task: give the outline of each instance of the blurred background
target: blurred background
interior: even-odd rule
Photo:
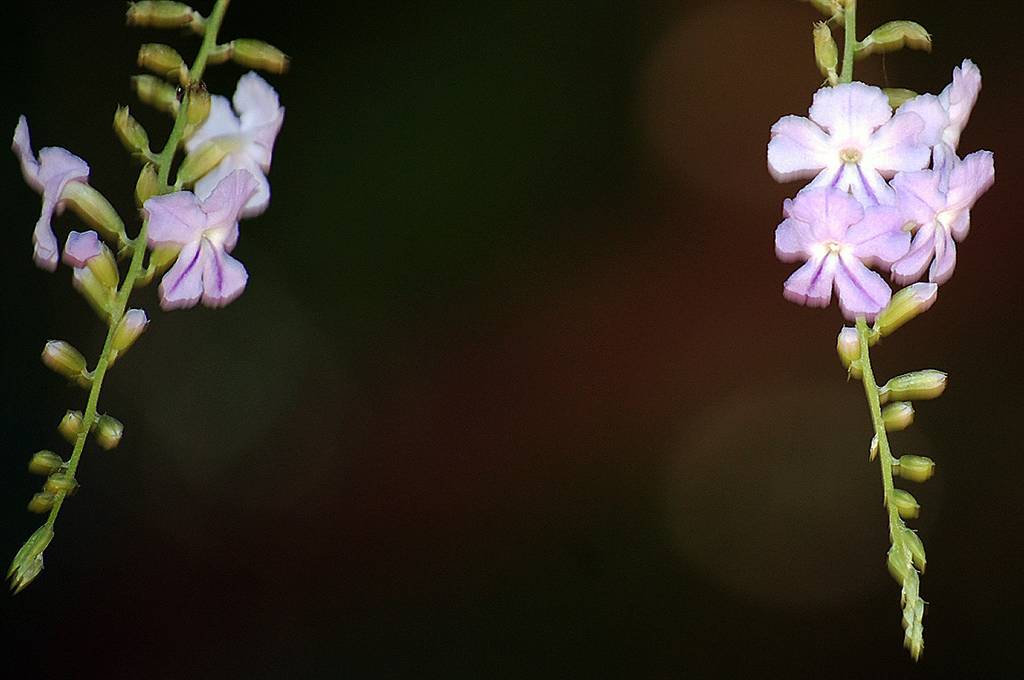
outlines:
[[[135,298],[151,312],[151,329],[109,376],[100,405],[127,424],[119,450],[87,450],[78,478],[83,488],[62,511],[43,575],[19,597],[0,596],[4,664],[43,677],[163,678],[888,677],[1000,677],[1018,667],[1022,581],[1022,303],[1019,291],[1022,73],[1005,31],[1020,20],[1015,3],[863,1],[860,33],[896,17],[918,20],[935,35],[934,53],[896,53],[858,65],[857,78],[938,93],[964,56],[980,64],[986,84],[959,150],[992,149],[998,182],[979,204],[954,277],[931,312],[874,352],[881,377],[928,366],[950,371],[952,385],[942,400],[920,404],[914,428],[893,438],[896,449],[935,457],[939,475],[913,490],[924,508],[918,526],[928,551],[924,659],[915,666],[901,647],[899,588],[886,571],[887,532],[877,465],[867,463],[870,424],[860,385],[847,383],[833,351],[840,312],[805,309],[783,301],[780,284],[794,267],[776,262],[772,243],[783,200],[800,186],[774,184],[764,166],[770,125],[783,114],[804,114],[819,83],[809,36],[817,12],[796,0],[500,2],[251,3],[235,0],[220,35],[267,39],[293,56],[292,72],[271,78],[287,111],[271,174],[270,211],[244,224],[236,254],[252,275],[245,295],[224,310],[158,311],[152,288]],[[123,27],[124,3],[45,2],[8,6],[3,130],[27,114],[35,146],[64,146],[92,164],[91,182],[130,216],[136,168],[110,131],[115,105],[127,103],[159,142],[170,124],[137,102],[128,87],[139,42],[169,41],[190,59],[198,42],[186,36]],[[1,165],[5,231],[0,554],[10,556],[42,520],[24,509],[40,482],[24,465],[37,448],[67,452],[54,428],[66,408],[83,408],[85,397],[36,361],[44,340],[63,337],[95,357],[104,329],[70,287],[67,268],[49,276],[31,264],[30,234],[40,206],[10,155]],[[242,69],[227,65],[208,72],[210,90],[229,95]],[[69,214],[56,222],[60,235],[79,226]]]

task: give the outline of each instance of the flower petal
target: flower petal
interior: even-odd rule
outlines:
[[[41,213],[34,228],[32,237],[33,247],[33,258],[38,267],[51,272],[57,269],[59,245],[51,226],[52,215],[56,208],[56,199],[44,193],[43,197]]]
[[[935,257],[929,270],[929,281],[942,285],[952,277],[956,262],[956,244],[948,230],[943,229],[936,234],[935,245]]]
[[[101,254],[101,244],[96,232],[91,230],[84,232],[71,231],[66,241],[63,257],[65,263],[73,267],[85,267],[89,260]]]
[[[181,191],[149,198],[142,207],[148,214],[149,224],[147,237],[151,247],[172,244],[183,245],[195,242],[199,239],[207,224],[207,215],[201,208],[198,200],[192,192]]]
[[[32,150],[30,136],[26,118],[23,114],[19,119],[12,142],[12,149],[18,157],[24,179],[32,188],[41,193],[44,185],[38,178],[39,170],[39,164]]]
[[[943,132],[950,122],[948,111],[936,95],[928,94],[922,94],[904,103],[897,111],[897,115],[904,113],[914,113],[922,119],[924,126],[918,137],[919,142],[931,147],[939,143],[942,137]]]
[[[849,254],[840,255],[841,265],[836,271],[835,282],[839,297],[839,305],[847,319],[852,320],[863,315],[868,321],[872,321],[877,314],[888,305],[892,293],[889,286],[879,274],[870,270],[855,257]]]
[[[783,182],[812,177],[834,160],[835,155],[830,148],[827,135],[820,127],[806,118],[790,115],[782,118],[772,126],[767,158],[769,172],[776,181]]]
[[[936,226],[934,221],[929,221],[921,226],[913,238],[910,249],[906,255],[892,265],[891,272],[893,281],[899,285],[906,285],[918,281],[925,272],[935,253],[935,234]]]
[[[809,248],[814,243],[808,224],[792,218],[788,218],[778,225],[775,234],[775,247],[777,257],[784,262],[803,260],[810,256]]]
[[[249,171],[242,169],[231,171],[221,179],[202,203],[202,209],[207,215],[206,231],[229,230],[237,225],[239,213],[258,187],[257,181]]]
[[[256,183],[254,190],[239,212],[238,217],[243,218],[252,217],[263,213],[269,204],[270,196],[270,189],[269,184],[261,168],[247,155],[239,153],[226,156],[219,165],[195,183],[196,195],[206,198],[210,196],[221,181],[233,172],[240,171],[247,171],[253,178]]]
[[[858,82],[853,82],[831,87],[820,88],[815,94],[809,112],[809,117],[842,143],[855,140],[864,141],[877,128],[883,125],[892,118],[892,110],[889,105],[888,99],[881,89]]]
[[[899,208],[906,220],[911,220],[919,224],[923,224],[934,219],[936,213],[945,208],[946,200],[939,188],[940,174],[932,170],[899,173],[892,180],[891,185],[895,189]]]
[[[949,112],[950,123],[944,133],[943,138],[950,147],[955,150],[958,144],[962,132],[966,126],[981,89],[981,74],[977,66],[970,59],[965,59],[959,67],[954,68],[952,82],[940,93],[939,98]]]
[[[220,307],[226,305],[235,299],[244,291],[248,277],[245,267],[237,260],[233,258],[221,249],[211,244],[208,240],[204,239],[202,248],[207,252],[203,258],[203,291],[202,300],[204,305],[211,307]]]
[[[862,219],[864,214],[861,204],[853,197],[841,190],[833,188],[809,188],[802,191],[789,203],[785,205],[785,209],[791,217],[810,225],[809,233],[812,242],[816,243],[831,240],[843,242],[848,228]]]
[[[925,126],[924,120],[915,113],[905,112],[894,116],[891,121],[876,131],[862,151],[865,164],[876,169],[885,177],[892,177],[895,172],[920,170],[928,166],[931,159],[931,147],[918,139]]]
[[[187,243],[180,253],[176,262],[164,276],[159,287],[159,293],[161,308],[169,310],[194,306],[199,300],[203,293],[203,272],[205,264],[202,260],[205,254],[201,248],[198,241]]]
[[[278,119],[283,113],[279,103],[279,98],[275,90],[256,72],[250,71],[239,78],[232,100],[235,109],[240,117],[243,130],[247,131]]]
[[[846,243],[853,245],[852,254],[868,265],[883,265],[887,267],[908,253],[911,241],[910,233],[903,229],[904,220],[899,210],[893,206],[875,206],[866,209],[864,219],[850,228],[846,235]]]
[[[233,111],[227,98],[219,95],[212,95],[211,100],[211,107],[207,118],[203,123],[189,138],[186,143],[186,148],[190,153],[206,142],[218,137],[229,136],[238,136],[241,132],[241,123]]]
[[[949,179],[949,186],[946,203],[949,210],[969,210],[980,196],[994,184],[994,167],[993,154],[988,151],[977,151],[967,156],[952,168]]]
[[[831,300],[834,279],[839,259],[833,254],[826,254],[809,260],[789,277],[784,284],[783,294],[786,299],[796,303],[814,307],[826,307]]]

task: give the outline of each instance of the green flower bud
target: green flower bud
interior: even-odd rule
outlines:
[[[191,89],[188,96],[187,123],[184,132],[184,137],[187,139],[205,122],[209,114],[211,106],[211,97],[205,86],[201,84]]]
[[[881,413],[884,423],[886,431],[893,432],[904,430],[912,424],[914,415],[914,409],[911,402],[901,401],[888,404],[883,408]]]
[[[934,475],[935,467],[934,461],[930,458],[922,456],[910,455],[904,455],[894,460],[892,469],[894,475],[915,482],[923,482],[928,480]]]
[[[843,0],[804,0],[808,1],[823,14],[830,17],[841,17],[845,12],[843,4]]]
[[[837,336],[837,351],[842,365],[847,368],[851,377],[858,379],[862,378],[862,370],[860,364],[861,347],[857,330],[852,327],[844,327]]]
[[[180,247],[172,245],[166,246],[157,246],[150,252],[149,261],[149,265],[158,271],[165,269],[175,261],[180,252]]]
[[[855,54],[858,59],[877,53],[882,53],[896,50],[906,47],[930,52],[932,44],[931,37],[925,28],[916,22],[902,20],[889,22],[876,29],[860,42]]]
[[[188,70],[182,57],[176,50],[167,45],[152,43],[140,45],[137,60],[138,65],[165,78],[177,80],[180,84],[185,84],[188,76]]]
[[[83,426],[83,417],[81,411],[74,411],[68,410],[58,426],[58,430],[70,444],[75,442]]]
[[[144,156],[150,154],[148,135],[144,129],[135,118],[131,116],[128,107],[118,107],[115,113],[113,126],[118,137],[128,151],[135,154]]]
[[[96,442],[105,450],[110,450],[118,446],[123,434],[123,424],[116,419],[108,415],[104,414],[98,418],[95,429]]]
[[[86,359],[78,350],[65,341],[51,340],[45,344],[41,357],[44,364],[53,371],[67,378],[75,380],[81,379],[86,370]]]
[[[263,41],[248,39],[236,39],[230,43],[232,50],[232,59],[240,65],[250,68],[258,69],[277,74],[284,73],[288,68],[290,60],[281,50]]]
[[[127,23],[131,25],[158,28],[179,28],[187,26],[197,19],[198,15],[191,7],[183,3],[159,0],[145,0],[138,2],[130,2],[127,12]]]
[[[889,305],[879,313],[875,323],[875,329],[883,336],[889,335],[906,323],[929,309],[935,301],[937,295],[938,285],[934,283],[916,283],[902,289],[893,295]]]
[[[838,49],[830,28],[825,22],[817,22],[813,30],[813,40],[816,63],[822,75],[828,79],[829,83],[835,85],[838,81],[837,69],[838,63]]]
[[[937,370],[929,369],[905,374],[892,378],[880,389],[886,400],[903,400],[910,401],[936,398],[942,394],[947,384],[947,374]]]
[[[890,502],[896,509],[900,516],[905,519],[912,519],[919,516],[920,507],[915,498],[907,491],[900,489],[893,489],[889,497]]]
[[[54,494],[46,492],[35,493],[26,508],[32,513],[40,514],[49,512],[53,505],[55,498]]]
[[[60,200],[88,225],[113,242],[123,244],[126,240],[124,224],[116,211],[107,199],[93,187],[83,182],[68,182],[61,193]]]
[[[918,96],[918,92],[903,88],[883,88],[883,92],[888,96],[890,108],[897,109],[905,102]]]
[[[219,164],[227,154],[231,150],[220,141],[215,139],[203,144],[193,152],[187,155],[183,161],[178,171],[177,180],[184,185],[192,185]]]
[[[139,99],[145,103],[167,113],[176,114],[179,104],[176,88],[159,78],[149,75],[141,75],[132,77],[132,84]]]
[[[124,314],[115,331],[111,343],[112,350],[119,356],[130,348],[147,327],[149,320],[144,310],[138,309],[130,309]]]
[[[904,584],[913,571],[911,563],[902,550],[895,545],[891,545],[887,555],[887,565],[891,574],[900,584]]]
[[[34,453],[30,461],[28,467],[29,472],[33,474],[46,475],[52,474],[62,468],[65,463],[61,458],[51,451],[45,450]]]
[[[921,573],[925,572],[926,558],[923,544],[917,533],[908,528],[904,527],[901,536],[905,545],[910,552],[914,564]]]
[[[53,537],[53,531],[51,525],[45,524],[35,531],[19,550],[12,562],[7,575],[11,580],[11,587],[15,594],[21,591],[35,579],[43,568],[43,553]]]
[[[137,205],[141,207],[148,199],[161,193],[161,184],[159,180],[157,171],[154,165],[147,163],[141,171],[135,187],[135,198]]]
[[[80,292],[97,314],[105,321],[109,320],[109,312],[114,299],[115,290],[111,287],[103,285],[92,271],[89,267],[84,268],[76,268],[72,278],[72,286]]]
[[[62,493],[67,494],[71,493],[77,488],[78,484],[73,478],[64,473],[55,473],[48,478],[44,485],[44,492],[55,496]]]

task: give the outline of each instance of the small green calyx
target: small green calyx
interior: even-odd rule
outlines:
[[[175,81],[183,85],[187,84],[188,74],[188,69],[181,55],[174,49],[167,45],[156,43],[148,43],[140,46],[137,58],[137,64],[141,67],[154,73],[166,79]]]
[[[892,378],[880,389],[880,396],[884,401],[893,400],[911,401],[916,400],[935,399],[943,393],[947,384],[947,373],[933,369],[929,369],[905,374]]]
[[[202,19],[194,9],[184,3],[158,0],[145,0],[130,3],[126,14],[127,24],[135,26],[157,28],[182,28]]]
[[[895,110],[901,106],[906,102],[919,96],[917,92],[904,88],[882,88],[888,98],[890,107]]]
[[[858,44],[855,53],[857,60],[878,53],[883,53],[906,48],[930,52],[932,45],[931,36],[925,28],[916,22],[902,20],[889,22],[876,29]]]
[[[910,519],[918,517],[920,512],[920,507],[913,495],[906,491],[901,489],[893,489],[889,497],[890,502],[896,509],[901,518]]]
[[[250,39],[237,39],[229,43],[231,48],[231,59],[236,63],[242,66],[279,74],[286,72],[290,63],[290,58],[281,50],[263,41]]]
[[[839,53],[837,45],[830,28],[825,22],[817,22],[813,30],[813,40],[816,64],[831,86],[838,84],[839,77],[837,73]]]
[[[34,532],[17,553],[10,566],[7,575],[11,582],[12,591],[16,594],[29,585],[41,572],[43,568],[43,554],[53,537],[54,533],[50,524],[45,524]]]
[[[935,462],[929,457],[913,455],[903,455],[893,461],[892,471],[894,475],[915,482],[923,482],[928,480],[934,475],[935,469]]]

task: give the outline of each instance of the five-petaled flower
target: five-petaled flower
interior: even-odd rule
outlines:
[[[270,168],[274,142],[283,122],[284,108],[280,106],[277,92],[255,72],[249,72],[239,79],[232,101],[237,117],[226,97],[215,95],[211,98],[211,109],[207,119],[188,140],[186,147],[191,154],[207,144],[217,144],[227,153],[216,167],[195,183],[194,192],[202,198],[208,196],[221,181],[232,172],[240,169],[248,171],[257,183],[257,188],[240,213],[243,218],[261,214],[267,207],[271,191],[265,174]]]
[[[852,320],[860,316],[872,320],[889,302],[892,293],[888,285],[879,274],[868,269],[869,265],[887,267],[906,253],[910,242],[910,234],[902,228],[903,220],[898,210],[892,206],[878,205],[865,208],[849,194],[834,187],[808,188],[784,203],[784,220],[777,228],[775,238],[777,256],[784,261],[805,261],[804,265],[791,275],[784,285],[784,296],[791,301],[810,306],[824,307],[830,303],[833,287],[838,291],[840,307],[847,318]]]
[[[238,222],[240,212],[258,189],[258,181],[247,170],[234,170],[223,178],[202,202],[192,192],[184,191],[153,197],[143,204],[149,220],[148,240],[151,247],[181,247],[177,260],[164,276],[159,287],[161,307],[167,310],[194,306],[201,299],[205,305],[212,307],[224,306],[239,296],[244,290],[248,276],[244,266],[228,254],[235,246],[239,237]]]
[[[59,244],[51,226],[53,214],[59,214],[62,208],[61,196],[66,185],[71,182],[86,182],[90,172],[88,164],[81,158],[62,148],[56,147],[47,147],[40,149],[37,160],[33,152],[26,118],[21,116],[15,130],[12,147],[19,160],[25,181],[42,196],[42,211],[33,231],[34,259],[39,267],[51,271],[55,270],[58,262]]]
[[[931,154],[930,147],[919,139],[925,122],[914,112],[899,112],[894,117],[887,98],[881,89],[857,82],[818,89],[809,112],[809,119],[792,115],[785,116],[773,125],[768,150],[768,167],[773,177],[780,182],[813,177],[809,187],[834,187],[851,193],[862,205],[891,204],[896,199],[886,181],[899,171],[921,170],[928,165]]]

